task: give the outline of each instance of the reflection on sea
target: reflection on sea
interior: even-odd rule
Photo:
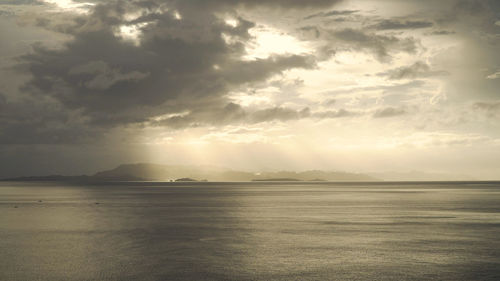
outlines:
[[[500,183],[305,183],[125,183],[105,184],[15,183],[0,183],[0,280],[427,280],[500,280]]]

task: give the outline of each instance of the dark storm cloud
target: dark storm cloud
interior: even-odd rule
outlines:
[[[386,19],[388,20],[383,20],[373,25],[369,26],[371,28],[378,30],[390,30],[411,29],[415,29],[428,28],[433,26],[433,23],[429,21],[415,20],[402,20]]]
[[[258,123],[273,120],[287,120],[303,118],[309,111],[296,111],[281,107],[253,110],[250,114],[235,104],[229,103],[227,95],[232,89],[243,88],[265,81],[270,77],[291,68],[313,68],[317,59],[310,55],[273,55],[265,59],[247,61],[240,59],[245,53],[245,43],[253,38],[248,31],[256,24],[239,16],[237,10],[243,8],[292,9],[310,12],[320,8],[327,8],[340,1],[336,0],[298,1],[234,1],[224,0],[204,1],[192,0],[174,1],[133,0],[129,1],[75,1],[83,3],[95,3],[88,14],[66,13],[43,13],[43,7],[35,17],[23,17],[22,22],[68,35],[72,38],[59,48],[46,48],[39,44],[33,46],[33,51],[19,58],[18,71],[31,74],[31,80],[20,88],[25,98],[10,101],[1,95],[0,143],[73,143],[99,139],[100,134],[110,129],[121,126],[149,124],[154,117],[189,111],[188,115],[173,117],[161,123],[178,128],[200,123],[215,124],[228,124],[234,122]],[[135,42],[124,37],[119,31],[124,25],[137,29],[140,35]],[[226,24],[222,16],[226,12],[236,17],[238,25],[234,27]],[[0,4],[44,4],[37,1],[2,1]],[[132,13],[137,15],[132,18],[125,16]],[[176,12],[182,17],[177,19]]]
[[[349,44],[350,47],[359,50],[366,50],[374,53],[378,60],[385,62],[390,61],[392,52],[401,51],[409,53],[416,53],[418,46],[418,41],[412,37],[408,37],[402,38],[391,35],[382,35],[374,33],[371,33],[356,29],[348,28],[340,30],[332,31],[329,33],[336,39]]]
[[[232,28],[214,15],[201,13],[197,10],[187,11],[187,2],[182,3],[182,20],[178,20],[169,12],[140,17],[133,24],[155,22],[142,28],[141,42],[139,46],[126,42],[115,33],[119,25],[128,24],[120,15],[132,8],[120,2],[97,6],[91,15],[84,21],[78,20],[72,32],[74,37],[62,50],[50,50],[37,47],[33,53],[23,57],[24,66],[32,73],[34,79],[24,88],[40,95],[50,95],[69,108],[82,110],[92,123],[107,125],[146,121],[149,117],[162,113],[167,113],[173,109],[192,109],[201,106],[210,106],[226,102],[225,95],[231,87],[264,80],[271,76],[287,69],[299,67],[311,67],[315,64],[314,57],[294,55],[277,56],[251,61],[242,61],[237,59],[245,53],[242,42],[249,39],[248,29],[254,26],[251,22],[240,19],[241,26]],[[230,36],[235,40],[231,43],[225,42],[223,34]],[[327,2],[318,0],[318,4]],[[228,4],[227,0],[219,3]],[[136,2],[145,5],[144,1]]]
[[[301,31],[314,40],[324,43],[313,55],[277,55],[251,61],[240,60],[245,53],[245,46],[252,38],[248,31],[257,24],[242,17],[237,9],[291,9],[302,18],[327,18],[359,14],[357,10],[330,10],[337,0],[304,1],[224,0],[205,1],[199,0],[158,1],[152,0],[108,1],[82,1],[96,3],[88,14],[66,13],[40,13],[34,19],[22,18],[24,22],[65,34],[70,38],[61,48],[47,48],[35,44],[32,53],[22,56],[18,67],[31,75],[32,79],[22,87],[23,94],[30,96],[24,110],[18,110],[23,101],[10,101],[5,98],[1,105],[10,116],[2,118],[0,141],[25,141],[31,132],[33,141],[50,142],[50,135],[59,135],[58,142],[70,142],[99,134],[102,130],[123,126],[156,123],[178,128],[200,124],[229,124],[233,122],[261,122],[307,118],[333,118],[353,115],[350,111],[332,111],[319,113],[276,107],[250,110],[231,103],[227,96],[234,89],[246,89],[286,70],[297,68],[314,69],[317,61],[330,58],[339,50],[363,51],[373,54],[380,62],[389,62],[397,52],[416,53],[420,47],[417,39],[396,34],[382,34],[378,29],[397,28],[420,28],[433,22],[414,20],[377,22],[379,28],[370,30],[314,25],[303,27]],[[410,79],[432,75],[432,70],[416,64],[385,73],[391,79]],[[140,33],[136,43],[120,37],[120,27],[133,25]],[[227,14],[237,19],[238,25],[233,28],[220,17]],[[188,112],[157,123],[155,117]],[[6,3],[42,4],[36,1],[2,1]],[[28,111],[36,112],[40,116],[36,119]],[[132,18],[124,15],[140,12]],[[181,19],[177,19],[174,12],[179,12]]]
[[[401,67],[389,70],[389,71],[377,74],[380,76],[387,76],[390,80],[411,79],[435,76],[446,75],[450,73],[444,71],[440,71],[432,70],[430,66],[426,63],[422,61],[418,61],[413,64],[408,66]]]
[[[404,108],[386,107],[387,108],[383,108],[376,111],[373,115],[374,118],[385,118],[398,116],[406,114],[407,112]]]
[[[0,95],[0,144],[48,144],[71,143],[83,143],[93,141],[103,132],[97,128],[90,128],[81,122],[75,113],[68,112],[57,103],[43,98],[23,98],[16,101],[8,100],[4,95]]]

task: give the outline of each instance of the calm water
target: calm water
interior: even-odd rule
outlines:
[[[0,183],[0,280],[284,280],[500,280],[500,183],[354,184],[268,184],[264,183],[244,184],[170,184],[148,183],[101,185],[75,185],[47,183],[5,183]]]

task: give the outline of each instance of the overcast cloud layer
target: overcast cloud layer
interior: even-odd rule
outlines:
[[[0,155],[0,176],[54,173],[87,173],[124,162],[158,162],[189,164],[209,164],[248,169],[307,169],[346,170],[363,172],[425,170],[462,174],[477,178],[498,178],[500,150],[500,3],[494,0],[398,1],[361,0],[275,1],[186,0],[180,1],[141,0],[101,1],[12,1],[0,0]]]

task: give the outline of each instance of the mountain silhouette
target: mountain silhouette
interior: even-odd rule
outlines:
[[[64,176],[58,175],[14,178],[5,180],[46,181],[173,181],[183,179],[210,181],[377,181],[377,178],[364,174],[343,172],[314,170],[298,172],[292,171],[264,172],[256,173],[234,170],[211,166],[168,165],[146,163],[137,163],[133,164],[124,164],[112,169],[98,172],[90,176]]]

